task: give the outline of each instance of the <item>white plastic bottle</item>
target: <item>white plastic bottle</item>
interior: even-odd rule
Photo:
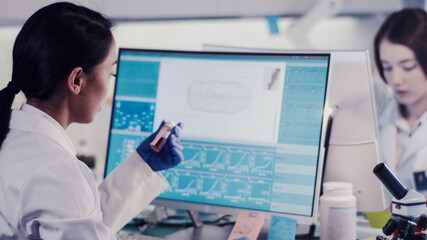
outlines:
[[[346,182],[325,182],[323,185],[323,194],[320,198],[320,240],[356,240],[356,198],[353,194],[353,184]]]

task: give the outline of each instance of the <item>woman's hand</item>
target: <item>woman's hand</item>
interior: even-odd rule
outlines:
[[[164,120],[157,131],[151,135],[144,141],[140,144],[136,150],[146,163],[151,167],[153,171],[157,171],[167,169],[175,166],[184,160],[182,151],[183,147],[180,141],[179,136],[183,126],[180,122],[175,126],[173,130],[162,149],[158,153],[151,148],[150,144],[154,139],[159,131],[165,123]]]

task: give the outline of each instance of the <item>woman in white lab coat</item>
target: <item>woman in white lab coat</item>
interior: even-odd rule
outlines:
[[[379,109],[380,153],[382,159],[397,176],[406,187],[413,189],[427,196],[427,181],[426,177],[427,171],[427,13],[421,9],[404,9],[389,16],[380,28],[375,38],[374,47],[375,61],[381,77],[393,91],[393,96],[385,101]]]
[[[115,239],[114,233],[122,227],[143,209],[154,198],[166,188],[168,183],[157,171],[174,166],[182,160],[182,146],[179,141],[180,124],[176,127],[162,150],[157,153],[150,149],[149,143],[154,138],[154,134],[144,141],[130,157],[113,171],[98,188],[90,168],[76,158],[76,151],[64,130],[73,122],[84,123],[91,122],[96,112],[100,110],[109,85],[110,77],[114,76],[117,59],[116,45],[110,29],[112,25],[110,21],[97,12],[69,3],[54,3],[39,10],[26,21],[16,39],[13,51],[13,70],[11,82],[0,93],[0,239]],[[11,110],[11,105],[16,94],[21,91],[25,94],[27,101],[20,109]]]

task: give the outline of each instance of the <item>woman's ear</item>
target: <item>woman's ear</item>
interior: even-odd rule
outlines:
[[[82,68],[81,67],[77,67],[75,68],[74,68],[70,74],[69,74],[67,83],[68,87],[68,88],[73,94],[77,95],[80,93],[83,83],[83,79],[84,73]]]

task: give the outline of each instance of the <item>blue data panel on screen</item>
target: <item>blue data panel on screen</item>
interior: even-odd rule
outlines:
[[[139,145],[146,138],[145,136],[135,135],[126,134],[119,131],[113,131],[110,136],[110,141],[109,145],[115,147],[109,147],[108,152],[109,160],[106,165],[106,174],[110,173],[111,171],[125,160]]]
[[[139,132],[144,131],[150,132],[153,130],[155,103],[149,102],[138,102],[126,100],[116,100],[115,105],[114,112],[113,125],[113,129],[119,129],[124,130],[135,131]]]
[[[259,146],[241,145],[235,145],[219,143],[197,142],[193,142],[183,141],[184,150],[183,148],[184,161],[174,168],[178,169],[196,171],[207,171],[209,172],[227,175],[227,174],[251,177],[255,176],[272,178],[274,171],[275,148],[260,148]]]
[[[160,65],[159,61],[146,61],[140,60],[134,61],[133,56],[131,55],[121,56],[118,74],[117,78],[118,77],[121,83],[116,85],[116,95],[118,96],[139,97],[143,96],[147,98],[155,98],[157,90],[157,83]]]
[[[227,54],[124,50],[120,54],[108,155],[106,173],[110,172],[119,164],[148,136],[166,119],[184,123],[181,139],[184,161],[173,168],[161,172],[171,185],[159,197],[160,199],[257,210],[306,216],[312,215],[317,177],[318,163],[329,59],[329,55],[295,55],[265,56],[236,54]]]

